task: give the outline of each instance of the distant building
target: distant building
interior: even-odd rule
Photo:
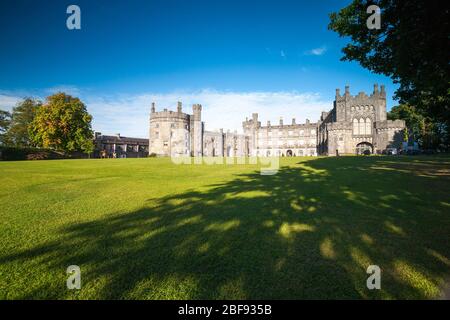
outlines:
[[[157,113],[154,102],[151,106],[149,136],[149,153],[162,156],[303,156],[380,153],[389,148],[399,148],[403,139],[404,121],[400,120],[391,121],[386,119],[386,95],[383,85],[380,92],[375,84],[373,93],[369,96],[362,92],[355,96],[350,95],[348,85],[345,90],[345,94],[341,96],[338,88],[332,110],[328,112],[322,112],[321,118],[317,123],[313,123],[306,119],[305,123],[297,123],[294,118],[290,124],[285,124],[281,118],[278,125],[272,125],[268,121],[266,126],[262,126],[257,113],[253,114],[251,119],[246,119],[243,123],[243,134],[221,130],[214,132],[205,130],[205,125],[201,118],[202,105],[194,104],[192,114],[182,113],[182,102],[178,102],[177,111],[162,110]]]
[[[119,134],[113,135],[103,135],[99,132],[95,132],[95,137],[94,144],[95,146],[94,157],[119,158],[133,158],[148,157],[148,146],[149,140],[147,139],[139,138],[123,137]]]

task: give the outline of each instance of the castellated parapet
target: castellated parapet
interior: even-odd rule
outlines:
[[[192,114],[183,113],[181,101],[177,103],[176,112],[165,109],[156,112],[156,104],[152,103],[150,115],[150,128],[149,153],[163,156],[303,156],[351,154],[366,153],[379,153],[389,148],[398,148],[402,139],[405,124],[403,120],[389,121],[386,116],[386,96],[385,87],[375,84],[371,95],[361,92],[356,95],[351,95],[349,86],[345,86],[344,95],[337,89],[332,109],[328,112],[322,111],[319,122],[311,122],[307,119],[302,123],[294,118],[290,123],[280,118],[277,124],[273,125],[269,120],[264,127],[258,119],[258,113],[254,113],[242,123],[243,134],[222,130],[213,132],[205,130],[205,125],[202,119],[202,105],[196,103],[192,107]]]

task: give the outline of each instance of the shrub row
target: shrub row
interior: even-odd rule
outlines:
[[[0,160],[7,161],[30,160],[47,160],[54,159],[87,158],[88,156],[82,153],[74,153],[68,154],[49,149],[31,148],[4,147],[0,146]]]

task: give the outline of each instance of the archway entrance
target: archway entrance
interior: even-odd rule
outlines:
[[[356,145],[356,154],[361,155],[369,155],[373,153],[373,146],[371,143],[367,142],[361,142]]]
[[[291,157],[292,157],[293,153],[292,150],[288,150],[287,149],[286,156]]]

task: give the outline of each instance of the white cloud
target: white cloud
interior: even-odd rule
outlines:
[[[4,94],[0,94],[0,109],[4,110],[11,111],[14,106],[20,101],[23,99],[20,97],[9,95]]]
[[[324,54],[327,50],[326,46],[321,46],[323,47],[314,48],[305,52],[306,55],[312,55],[319,56]]]
[[[81,92],[79,88],[75,86],[71,85],[59,85],[45,89],[45,93],[50,94],[48,95],[54,94],[59,92],[63,92],[70,95],[75,96],[79,96]]]
[[[277,124],[282,116],[285,124],[291,123],[291,119],[295,117],[297,123],[304,123],[306,118],[316,122],[319,118],[321,111],[327,111],[332,108],[332,102],[324,100],[318,93],[301,93],[296,91],[286,92],[234,92],[210,90],[202,90],[195,92],[147,93],[135,95],[118,95],[106,97],[87,97],[83,99],[88,107],[88,111],[94,116],[93,126],[94,130],[107,134],[120,133],[125,136],[148,137],[148,125],[151,102],[155,101],[157,112],[163,109],[176,110],[177,101],[183,101],[183,112],[192,113],[192,104],[197,103],[202,104],[202,119],[205,123],[206,130],[228,129],[242,131],[242,123],[246,117],[251,118],[252,113],[259,113],[259,119],[264,126],[269,119],[272,124]]]

